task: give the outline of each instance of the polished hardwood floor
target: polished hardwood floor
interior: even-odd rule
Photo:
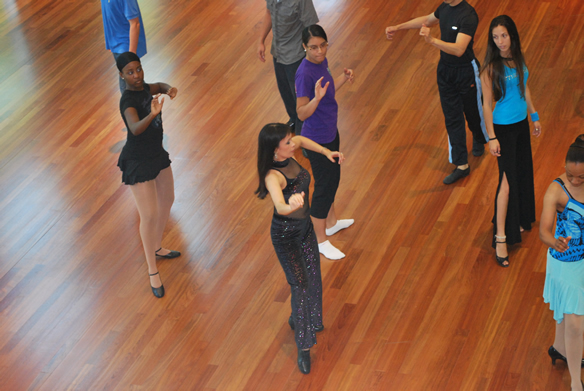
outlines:
[[[447,140],[435,80],[438,51],[424,43],[416,31],[400,32],[392,43],[384,38],[384,27],[433,12],[439,0],[313,0],[330,42],[328,57],[333,74],[353,67],[357,81],[338,92],[341,145],[347,157],[336,205],[341,217],[356,219],[355,225],[333,237],[332,242],[348,254],[340,263],[322,259],[325,327],[312,351],[312,373],[306,377],[297,370],[294,337],[288,326],[290,292],[268,237],[272,203],[255,198],[257,133],[265,123],[288,120],[276,87],[270,55],[265,65],[256,59],[256,43],[264,0],[141,0],[149,53],[142,59],[147,81],[165,81],[179,89],[178,99],[164,103],[165,144],[173,161],[176,198],[163,245],[184,252],[180,258],[158,262],[167,295],[159,300],[151,294],[138,229],[138,215],[130,190],[122,184],[116,161],[126,136],[118,107],[117,73],[111,54],[105,50],[99,1],[4,0],[0,6],[0,390],[12,390],[446,390],[569,390],[569,375],[565,363],[552,366],[546,352],[553,339],[554,321],[542,298],[546,250],[538,238],[538,222],[511,251],[511,268],[498,267],[490,244],[497,166],[493,156],[470,157],[471,176],[448,187],[441,182],[453,167],[447,162]],[[530,71],[529,84],[543,123],[543,135],[532,139],[538,220],[545,188],[562,170],[566,148],[584,128],[584,2],[580,0],[469,0],[481,17],[474,47],[478,58],[483,59],[489,20],[501,12],[517,21]]]

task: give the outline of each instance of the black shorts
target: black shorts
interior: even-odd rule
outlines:
[[[122,182],[127,185],[133,185],[137,183],[146,182],[155,179],[162,170],[169,167],[171,163],[168,152],[164,151],[155,157],[146,159],[124,159],[120,158],[118,161],[118,166],[122,172]]]
[[[311,164],[313,176],[315,181],[311,209],[311,215],[315,218],[322,219],[326,218],[335,199],[336,194],[340,181],[340,166],[337,158],[335,163],[331,162],[326,156],[314,151],[306,150],[308,157]],[[339,151],[340,141],[338,130],[336,137],[332,142],[320,145],[332,151]]]

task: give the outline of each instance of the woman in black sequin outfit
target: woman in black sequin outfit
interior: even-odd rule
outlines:
[[[295,331],[295,338],[298,349],[298,365],[301,372],[305,374],[310,372],[310,349],[316,342],[315,332],[323,330],[322,317],[322,284],[320,268],[320,257],[315,233],[310,217],[309,194],[310,175],[293,157],[296,149],[302,148],[321,153],[334,162],[336,157],[339,164],[344,160],[343,153],[331,151],[304,137],[291,135],[291,128],[287,125],[274,123],[263,126],[258,139],[258,164],[259,186],[255,193],[262,199],[269,193],[274,204],[274,211],[271,228],[271,237],[274,248],[291,288],[291,300],[292,314],[289,320],[290,327]]]

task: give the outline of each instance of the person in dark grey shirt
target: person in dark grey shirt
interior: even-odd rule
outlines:
[[[434,12],[426,16],[422,16],[401,24],[387,27],[385,31],[387,37],[390,41],[398,30],[409,29],[419,29],[426,42],[440,50],[440,59],[437,71],[437,78],[441,103],[448,135],[449,153],[449,161],[456,166],[453,172],[442,181],[446,184],[451,184],[470,174],[466,141],[465,117],[473,136],[473,155],[478,157],[484,153],[484,145],[488,137],[482,115],[481,87],[479,75],[480,64],[475,58],[473,50],[473,38],[478,25],[478,16],[473,7],[464,0],[444,0]],[[440,24],[441,39],[434,38],[430,32],[430,27]]]
[[[260,35],[257,50],[257,54],[260,61],[265,62],[265,49],[264,42],[271,30],[273,35],[271,49],[278,88],[289,118],[288,124],[291,125],[296,134],[300,134],[302,123],[297,119],[296,108],[295,75],[298,67],[305,56],[304,50],[302,46],[302,30],[309,25],[316,24],[319,20],[313,4],[312,0],[266,0],[267,7],[260,28]]]

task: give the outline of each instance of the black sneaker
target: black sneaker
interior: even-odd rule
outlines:
[[[453,172],[446,177],[443,181],[444,184],[451,184],[462,178],[467,177],[470,173],[470,167],[467,167],[469,168],[463,170],[458,168],[455,168]]]
[[[475,139],[473,137],[473,143],[472,154],[476,157],[482,156],[483,155],[485,150],[485,146],[484,144],[479,142]]]

